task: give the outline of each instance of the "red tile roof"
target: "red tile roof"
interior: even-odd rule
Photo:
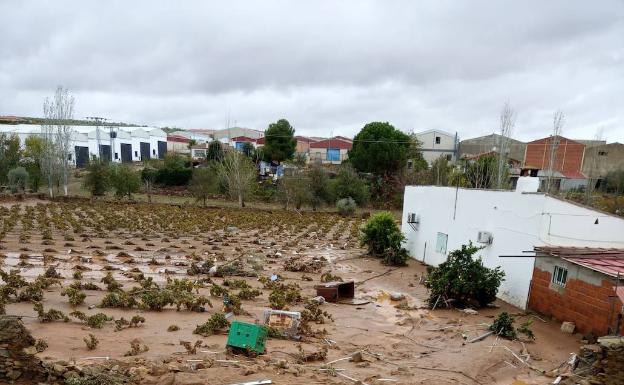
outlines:
[[[584,179],[588,178],[581,172],[577,171],[562,171],[561,173],[565,178],[572,179]]]
[[[341,149],[345,149],[349,150],[352,149],[353,143],[345,140],[334,138],[323,140],[310,144],[310,148],[324,148]]]
[[[542,247],[535,247],[536,255],[543,255],[559,257],[571,263],[576,264],[607,275],[617,277],[618,275],[624,278],[624,249],[606,248],[590,248],[568,247],[551,247],[546,246]]]
[[[167,135],[167,141],[172,142],[189,143],[190,139],[187,138],[183,136],[177,135]]]

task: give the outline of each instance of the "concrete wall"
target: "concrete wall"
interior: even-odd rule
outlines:
[[[594,178],[601,178],[606,176],[609,172],[624,169],[624,144],[618,143],[611,143],[609,144],[601,145],[588,148],[585,151],[585,158],[583,164],[583,173],[589,177]]]
[[[493,234],[493,241],[477,254],[483,257],[485,266],[492,267],[501,266],[506,273],[506,277],[498,292],[500,298],[521,308],[525,308],[533,269],[533,258],[500,258],[504,255],[530,255],[525,251],[532,251],[534,246],[547,245],[599,247],[624,247],[624,220],[537,193],[523,193],[516,191],[500,191],[431,186],[407,186],[405,190],[402,220],[402,230],[406,237],[405,246],[412,257],[431,265],[437,265],[446,260],[448,253],[471,241],[476,244],[478,231],[487,231]],[[447,252],[442,253],[435,251],[438,232],[448,235]],[[408,213],[416,213],[420,218],[419,230],[414,230],[407,222]],[[535,182],[537,178],[519,178],[518,186],[522,189],[526,181]]]
[[[422,150],[423,158],[430,164],[441,156],[450,155],[453,162],[455,159],[456,144],[455,142],[456,138],[454,134],[452,135],[442,131],[430,130],[421,133],[417,133],[416,136],[422,144]],[[436,144],[436,137],[440,137],[440,143]]]
[[[617,316],[622,310],[622,304],[615,295],[613,278],[603,274],[558,258],[541,257],[536,259],[529,300],[529,308],[546,315],[551,316],[560,321],[570,321],[575,323],[577,331],[583,333],[592,332],[599,336],[606,335],[616,327]],[[552,282],[552,275],[556,265],[567,269],[567,282],[563,287]],[[624,324],[621,324],[621,332],[624,333]]]
[[[485,136],[464,140],[459,143],[459,158],[468,157],[490,152],[491,151],[500,152],[501,136],[497,134],[493,134]],[[508,146],[509,150],[509,157],[522,163],[524,159],[526,147],[526,143],[513,139],[509,138]]]

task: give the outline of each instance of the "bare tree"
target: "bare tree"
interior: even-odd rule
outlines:
[[[547,181],[546,188],[546,193],[551,193],[553,182],[553,176],[554,168],[556,164],[556,154],[559,143],[562,130],[563,126],[565,122],[565,115],[561,110],[557,110],[553,117],[553,130],[551,138],[551,143],[549,161]]]
[[[64,195],[68,196],[69,156],[71,149],[73,131],[71,127],[67,124],[69,120],[73,119],[73,114],[75,102],[74,98],[69,92],[69,90],[59,86],[56,91],[53,99],[46,98],[43,106],[46,122],[42,127],[42,135],[46,141],[45,162],[45,172],[47,177],[50,196],[53,196],[53,184],[60,179],[63,185],[64,191]]]
[[[241,207],[244,207],[245,199],[253,189],[257,173],[255,166],[250,159],[237,151],[227,151],[219,167],[219,175],[222,180],[231,199],[238,200]]]
[[[587,185],[585,189],[585,203],[590,204],[597,180],[601,177],[597,175],[602,164],[599,153],[599,148],[598,144],[586,149],[585,160],[586,158],[588,162],[587,171]],[[599,127],[596,131],[594,138],[597,142],[602,140],[603,136],[603,129]]]
[[[499,151],[496,185],[498,189],[503,189],[505,171],[510,150],[510,139],[515,125],[516,115],[509,102],[506,102],[503,107],[500,117],[500,128]]]

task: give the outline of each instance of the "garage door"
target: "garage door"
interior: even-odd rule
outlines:
[[[150,143],[148,142],[140,142],[140,154],[141,154],[140,158],[143,162],[143,160],[148,160],[151,158],[150,151]]]
[[[132,161],[132,148],[131,144],[121,143],[120,145],[121,155],[121,159],[122,163],[131,163]]]
[[[84,146],[75,146],[76,167],[79,168],[84,168],[87,164],[89,160],[89,152],[88,147]]]

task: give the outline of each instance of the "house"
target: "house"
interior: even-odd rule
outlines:
[[[247,137],[251,138],[256,139],[260,138],[264,136],[264,132],[259,130],[252,129],[243,127],[231,127],[225,129],[217,130],[213,130],[212,136],[216,140],[224,140],[227,142],[229,142],[231,138],[240,137]]]
[[[190,148],[190,154],[191,158],[195,160],[202,159],[206,159],[209,145],[211,144],[205,142],[200,144],[195,145]]]
[[[181,154],[190,154],[191,150],[189,149],[190,139],[186,137],[181,135],[171,134],[167,134],[167,149],[169,152]]]
[[[624,249],[565,247],[540,246],[535,248],[535,263],[533,271],[528,304],[529,308],[563,322],[570,321],[574,323],[577,331],[584,334],[592,333],[598,336],[624,333],[624,272]]]
[[[490,153],[490,152],[499,154],[503,139],[504,139],[500,134],[493,134],[460,141],[458,147],[458,159],[474,157],[474,156],[479,154]],[[526,143],[510,138],[506,138],[507,156],[512,159],[518,160],[522,163],[524,159],[526,147]]]
[[[522,175],[540,177],[541,190],[548,190],[548,180],[550,179],[551,187],[555,191],[559,190],[564,191],[585,186],[587,182],[586,177],[582,172],[583,161],[585,150],[585,144],[560,136],[551,136],[540,139],[527,143],[526,148]]]
[[[610,172],[618,170],[624,170],[624,144],[615,142],[615,143],[603,144],[587,148],[586,147],[582,170],[583,174],[593,179],[602,179]]]
[[[311,148],[310,146],[318,141],[318,139],[310,138],[312,137],[298,136],[294,136],[297,141],[297,143],[295,153],[307,156],[310,152]],[[345,140],[349,140],[351,139],[346,138],[343,139]],[[335,137],[338,138],[342,139],[344,138],[340,137]]]
[[[506,275],[498,293],[499,298],[521,308],[526,308],[535,258],[526,255],[537,246],[556,245],[572,247],[601,247],[624,248],[624,219],[542,193],[538,193],[539,178],[519,177],[515,191],[489,190],[434,186],[405,186],[402,222],[402,230],[406,238],[405,246],[410,256],[427,264],[437,265],[445,261],[449,252],[471,242],[484,247],[479,253],[485,265],[492,268],[500,266]],[[504,256],[525,256],[522,258],[508,258]]]
[[[257,140],[258,139],[245,136],[239,136],[231,138],[230,139],[230,145],[234,148],[240,151],[242,150],[245,143],[249,143],[255,148],[257,148]]]
[[[422,143],[421,150],[423,157],[430,165],[437,159],[442,156],[444,156],[450,161],[454,161],[457,159],[458,139],[457,133],[453,134],[439,130],[429,130],[414,134],[416,138]]]
[[[334,137],[327,139],[318,141],[310,144],[309,157],[309,161],[327,164],[339,164],[348,159],[348,151],[352,149],[353,141],[341,138]]]
[[[76,167],[84,167],[91,157],[100,157],[116,163],[128,163],[153,158],[163,159],[168,149],[166,133],[157,127],[125,127],[88,125],[86,126],[70,126],[72,137],[71,151],[67,154],[68,158]],[[0,132],[8,134],[16,134],[20,139],[22,147],[28,136],[42,136],[41,125],[19,124],[16,125],[0,125]]]

